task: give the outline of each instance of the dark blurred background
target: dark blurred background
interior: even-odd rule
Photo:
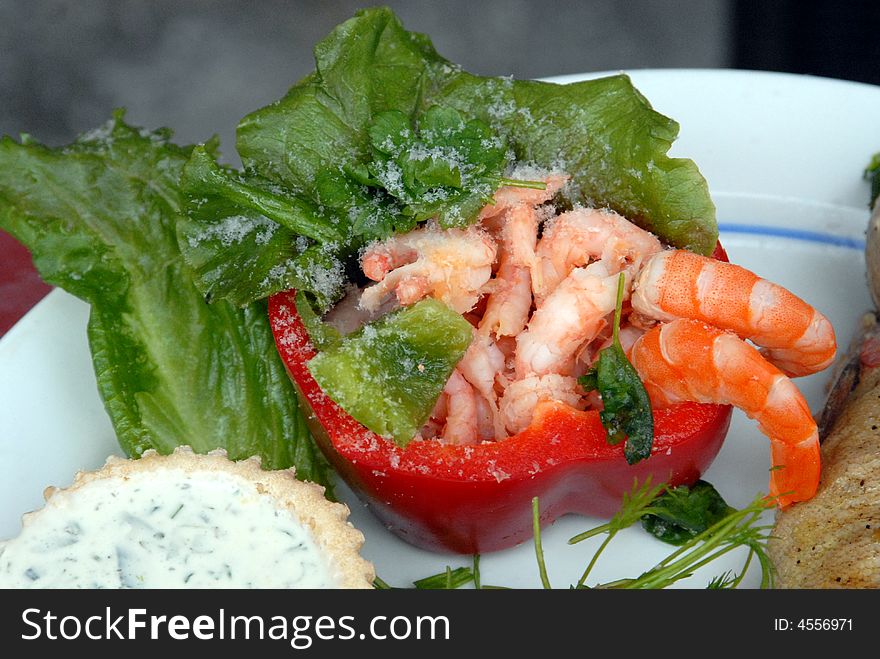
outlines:
[[[267,0],[246,2],[229,0],[0,0],[0,133],[28,132],[47,144],[67,143],[79,133],[104,121],[115,106],[127,106],[129,121],[150,127],[171,125],[182,142],[201,141],[218,131],[229,153],[235,124],[242,115],[280,97],[288,87],[313,69],[312,50],[315,43],[359,8],[373,4],[362,0]],[[388,2],[408,29],[430,34],[439,52],[474,73],[536,77],[574,72],[647,67],[728,66],[730,9],[726,0],[649,2],[530,0],[393,0]]]
[[[733,1],[731,66],[738,68],[780,71],[824,76],[880,85],[880,2],[863,0],[837,1],[783,0],[763,1],[755,0]]]
[[[181,142],[201,141],[217,131],[229,153],[235,124],[242,115],[282,95],[289,86],[312,69],[311,49],[318,40],[368,2],[353,0],[266,0],[250,2],[223,0],[0,0],[0,134],[29,133],[47,144],[61,144],[104,121],[115,106],[127,106],[130,121],[150,127],[173,126]],[[579,3],[556,0],[411,0],[389,3],[409,29],[428,33],[441,53],[474,73],[534,77],[588,71],[667,67],[728,67],[781,70],[880,83],[880,2],[839,2],[700,0],[585,0]]]
[[[219,132],[229,160],[235,123],[246,113],[281,96],[289,86],[312,69],[311,50],[316,41],[366,3],[361,0],[266,0],[249,2],[225,0],[0,0],[0,134],[28,133],[51,146],[71,141],[77,134],[103,122],[115,106],[127,106],[129,121],[149,127],[172,126],[181,142],[200,141]],[[728,67],[779,70],[880,83],[880,2],[685,0],[583,0],[411,0],[388,2],[409,29],[429,33],[440,53],[475,73],[535,77],[586,71],[668,67]]]

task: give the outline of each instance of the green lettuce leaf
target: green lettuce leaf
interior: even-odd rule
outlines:
[[[495,135],[488,125],[475,119],[466,122],[455,108],[433,105],[417,118],[417,126],[413,127],[408,116],[396,110],[381,112],[375,116],[368,129],[372,150],[372,159],[367,166],[369,176],[361,179],[364,184],[383,189],[400,203],[402,213],[413,218],[416,222],[436,218],[442,227],[467,225],[484,205],[492,201],[492,196],[500,185],[509,159],[507,145]]]
[[[276,350],[263,302],[239,308],[222,300],[208,306],[180,256],[176,228],[183,204],[178,180],[192,150],[171,144],[169,131],[146,132],[125,124],[120,111],[106,125],[63,149],[51,149],[30,141],[20,145],[8,137],[0,140],[0,225],[29,247],[42,278],[91,303],[88,335],[100,392],[124,452],[135,457],[152,448],[164,454],[185,443],[201,453],[222,446],[234,460],[258,454],[266,468],[296,467],[298,477],[328,485],[330,471],[308,433],[290,381]]]
[[[203,146],[196,146],[183,170],[181,183],[189,213],[181,216],[178,225],[179,242],[186,252],[189,266],[200,274],[201,290],[209,300],[218,297],[240,306],[278,291],[293,288],[311,291],[322,309],[338,298],[345,280],[344,266],[334,246],[321,243],[311,243],[296,231],[331,240],[339,238],[334,227],[319,218],[316,209],[294,197],[281,195],[258,177],[251,177],[245,182],[236,172],[219,166],[212,155]],[[247,278],[241,278],[241,270],[247,271]]]
[[[437,53],[426,36],[405,31],[390,9],[380,8],[359,12],[356,17],[338,26],[314,48],[316,71],[292,88],[283,99],[245,117],[238,126],[237,148],[245,168],[279,184],[306,194],[313,193],[314,183],[321,171],[361,161],[370,153],[367,129],[375,114],[394,109],[412,118],[425,107],[424,99],[447,68],[455,69]]]
[[[181,246],[202,290],[238,303],[261,298],[295,284],[315,293],[309,282],[295,282],[290,265],[292,247],[282,248],[281,236],[290,244],[299,239],[299,249],[327,244],[339,260],[351,259],[365,242],[414,227],[413,221],[435,213],[452,225],[473,220],[491,188],[469,189],[449,196],[449,204],[418,202],[408,193],[402,199],[388,193],[388,181],[376,187],[376,166],[375,131],[390,119],[415,129],[430,107],[441,107],[445,116],[457,109],[457,121],[488,127],[488,134],[510,147],[489,165],[490,176],[476,179],[501,184],[496,169],[518,161],[548,169],[562,169],[574,177],[565,203],[611,207],[676,246],[709,255],[717,242],[715,211],[706,182],[692,161],[666,156],[679,130],[676,122],[654,111],[625,74],[566,85],[470,75],[439,55],[424,35],[407,32],[389,8],[364,10],[338,27],[315,47],[316,70],[289,90],[282,99],[246,116],[239,124],[236,144],[244,166],[240,183],[295,199],[298,208],[310,209],[308,220],[329,223],[346,236],[342,241],[327,241],[287,226],[259,257],[251,239],[233,246],[207,242]],[[458,181],[455,170],[427,160],[424,167],[402,166],[410,181],[451,186]],[[189,217],[195,224],[222,225],[231,215],[204,213],[198,202],[219,193],[203,186],[195,188]],[[287,272],[286,276],[267,278],[267,272]]]
[[[440,102],[450,104],[469,114],[490,122],[514,149],[517,159],[540,167],[560,169],[572,175],[574,184],[568,193],[570,202],[611,208],[675,246],[707,255],[711,254],[717,241],[715,210],[706,182],[693,161],[666,156],[678,134],[679,126],[675,121],[655,111],[625,74],[563,85],[546,82],[483,78],[460,72],[440,93]]]
[[[295,286],[312,292],[319,301],[333,299],[343,292],[337,263],[353,256],[365,242],[414,227],[412,219],[404,217],[394,198],[360,184],[350,172],[369,160],[370,146],[367,128],[376,112],[393,109],[414,117],[422,90],[431,79],[425,62],[443,62],[425,37],[406,32],[388,10],[362,12],[359,18],[342,24],[314,48],[317,71],[292,88],[284,98],[243,118],[238,128],[238,150],[244,165],[241,182],[257,189],[273,189],[296,200],[305,222],[325,222],[338,228],[345,237],[340,241],[323,241],[278,224],[272,241],[262,250],[255,250],[253,237],[233,245],[197,240],[182,242],[182,249],[202,291],[240,305]],[[201,203],[221,195],[203,182],[189,177],[184,188],[192,200],[188,206],[191,223],[184,230],[189,237],[221,230],[221,226],[242,215],[241,208],[228,208],[223,212],[206,212]],[[335,262],[319,271],[313,282],[303,280],[302,271],[292,260],[293,253],[318,246],[331,254]]]

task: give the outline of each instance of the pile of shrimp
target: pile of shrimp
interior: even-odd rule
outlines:
[[[360,259],[364,274],[376,283],[362,290],[360,307],[376,311],[394,295],[402,306],[432,295],[463,315],[474,327],[474,341],[449,378],[430,419],[417,438],[459,444],[499,441],[526,428],[541,401],[557,401],[577,409],[602,408],[597,393],[585,393],[577,382],[610,342],[620,272],[625,278],[624,312],[619,337],[624,350],[643,381],[655,409],[686,401],[735,405],[744,411],[771,440],[771,493],[783,505],[812,497],[819,480],[819,449],[817,427],[806,402],[790,378],[815,373],[831,364],[837,350],[833,327],[823,315],[790,292],[738,266],[665,246],[656,237],[611,210],[579,207],[557,214],[550,202],[567,182],[566,175],[547,175],[544,190],[501,187],[471,228],[443,230],[431,224],[368,246]]]

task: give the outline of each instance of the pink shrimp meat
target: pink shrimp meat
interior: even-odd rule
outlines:
[[[393,291],[402,305],[411,304],[429,295],[442,301],[459,313],[469,312],[480,298],[482,288],[489,280],[496,255],[495,241],[484,231],[476,227],[440,230],[432,225],[370,245],[362,256],[361,265],[366,276],[378,283],[363,290],[360,304],[362,308],[373,312]]]

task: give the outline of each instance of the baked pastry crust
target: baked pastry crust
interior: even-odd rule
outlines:
[[[286,509],[309,533],[319,549],[326,557],[336,583],[341,588],[372,588],[375,572],[373,565],[360,555],[365,536],[348,521],[350,510],[346,505],[329,501],[324,497],[324,488],[316,484],[296,480],[294,469],[268,471],[261,469],[259,457],[254,457],[240,461],[231,461],[222,448],[205,454],[197,454],[189,446],[177,447],[170,455],[161,455],[153,450],[146,451],[140,459],[126,459],[110,456],[103,467],[97,470],[77,472],[73,484],[66,488],[48,487],[44,492],[45,501],[73,498],[92,483],[107,479],[128,480],[132,475],[148,473],[157,470],[178,470],[188,474],[222,473],[254,483],[258,494],[270,496],[276,507]],[[23,515],[23,526],[27,527],[38,523],[46,507]]]

